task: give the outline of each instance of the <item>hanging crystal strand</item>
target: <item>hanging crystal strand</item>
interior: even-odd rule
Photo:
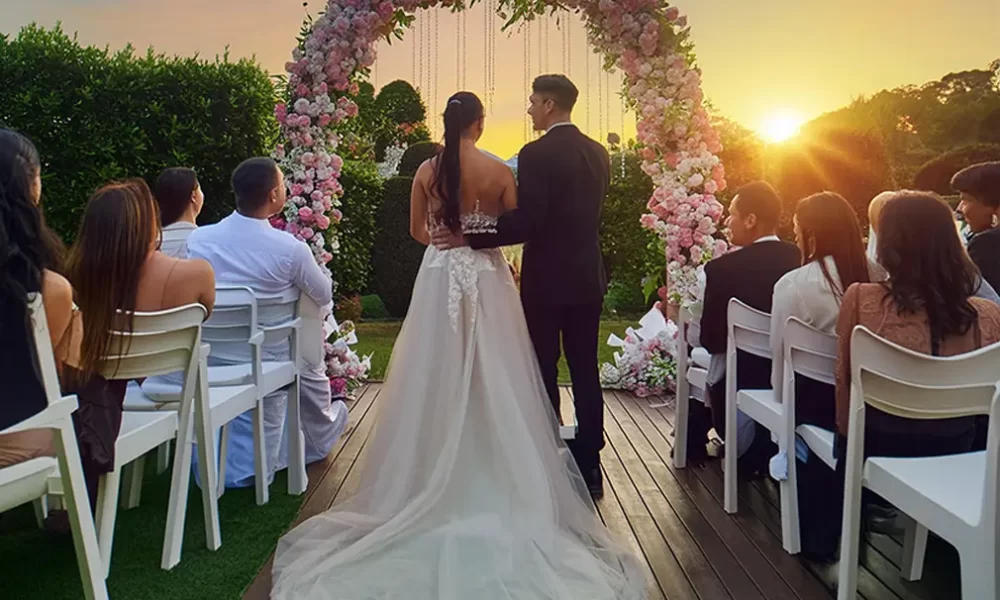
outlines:
[[[622,84],[620,92],[621,114],[621,130],[620,139],[621,161],[621,174],[624,180],[626,176],[626,137],[625,133],[626,113],[628,109],[625,98],[625,89],[626,81],[624,73],[622,73]]]
[[[491,0],[490,21],[490,100],[491,112],[495,106],[496,86],[496,68],[498,28],[496,19],[499,8],[497,4],[497,0]]]
[[[461,42],[463,34],[462,30],[463,22],[460,15],[456,15],[456,25],[457,33],[456,37],[457,43],[455,48],[456,52],[455,57],[456,61],[455,82],[455,90],[459,91],[463,89],[462,84],[461,71],[462,63]]]
[[[483,56],[484,60],[483,67],[483,99],[487,110],[492,111],[489,98],[489,15],[491,6],[489,0],[482,4],[484,10],[483,29]]]
[[[598,141],[603,145],[606,139],[604,135],[604,102],[603,81],[602,74],[603,66],[599,60],[597,76],[596,75],[598,89],[597,93],[598,109]]]
[[[418,17],[416,24],[416,46],[414,60],[417,61],[416,74],[414,85],[422,94],[424,102],[428,102],[427,91],[423,83],[423,61],[424,49],[423,20]]]
[[[571,76],[572,72],[572,26],[573,24],[570,20],[568,14],[566,17],[566,48],[567,46],[566,55],[566,68],[567,76]]]
[[[586,108],[586,129],[588,135],[592,135],[591,122],[591,107],[592,101],[590,81],[590,55],[591,51],[589,45],[584,53],[585,61],[585,72]]]
[[[430,73],[432,78],[431,87],[433,90],[434,106],[439,108],[439,29],[439,11],[435,10],[433,13],[433,68]]]
[[[467,49],[468,27],[468,15],[465,9],[461,14],[462,28],[461,50],[462,62],[461,69],[462,89],[465,90],[467,83]]]
[[[531,46],[532,24],[529,20],[526,27],[525,38],[525,58],[524,81],[524,93],[523,98],[526,99],[530,96],[531,90],[531,83],[532,78],[530,73],[531,63]],[[524,135],[526,144],[531,139],[532,125],[530,120],[530,116],[524,113],[525,129]]]

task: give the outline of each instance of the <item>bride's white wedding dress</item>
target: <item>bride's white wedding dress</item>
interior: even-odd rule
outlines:
[[[442,251],[429,247],[415,283],[410,309],[395,345],[386,381],[378,401],[379,409],[374,436],[368,444],[358,493],[297,527],[280,540],[274,562],[272,599],[282,600],[637,600],[645,598],[646,583],[637,559],[602,526],[578,468],[557,435],[556,419],[541,379],[515,284],[500,251],[476,251],[466,248]],[[464,230],[495,227],[496,219],[482,214],[463,215]]]

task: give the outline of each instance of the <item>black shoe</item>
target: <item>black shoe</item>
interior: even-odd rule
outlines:
[[[603,483],[603,475],[599,466],[583,472],[584,478],[591,496],[595,500],[599,500],[604,496]]]

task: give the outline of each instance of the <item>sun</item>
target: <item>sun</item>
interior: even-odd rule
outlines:
[[[799,114],[791,111],[782,111],[773,113],[764,119],[760,132],[768,142],[775,143],[781,143],[797,135],[804,120]]]

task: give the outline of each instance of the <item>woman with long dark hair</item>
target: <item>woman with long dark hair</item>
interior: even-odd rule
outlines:
[[[396,343],[380,401],[380,412],[357,494],[297,527],[281,540],[275,557],[272,599],[302,600],[335,594],[345,598],[406,598],[410,600],[576,600],[638,600],[645,597],[646,581],[635,558],[601,525],[582,474],[556,433],[560,429],[540,373],[515,285],[500,250],[477,251],[467,247],[444,250],[428,247],[416,280],[407,317]],[[446,228],[458,234],[495,230],[498,216],[516,206],[516,185],[510,168],[475,148],[484,126],[482,103],[472,93],[452,95],[444,110],[444,149],[418,169],[411,194],[411,233],[426,245],[432,228]]]
[[[122,408],[127,381],[102,378],[100,374],[102,362],[112,349],[112,330],[131,331],[131,320],[117,312],[157,311],[199,302],[211,310],[214,304],[214,273],[206,261],[175,259],[157,251],[160,231],[158,208],[146,183],[139,178],[123,182],[108,184],[95,192],[88,201],[75,242],[67,258],[67,274],[77,293],[77,302],[85,318],[78,370],[71,372],[71,384],[85,398],[75,416],[85,475],[93,507],[96,497],[96,483],[99,476],[113,469],[115,441],[121,428]]]
[[[783,331],[788,318],[793,316],[826,333],[834,334],[844,291],[853,283],[869,283],[872,271],[877,269],[866,257],[859,221],[854,210],[842,196],[831,191],[807,196],[797,204],[793,220],[796,242],[802,254],[802,267],[789,272],[775,283],[772,303],[771,336],[772,351],[775,357],[783,356]],[[799,421],[831,429],[834,425],[833,389],[823,384],[797,377],[796,412]],[[783,360],[777,359],[772,362],[772,385],[775,390],[782,390]]]
[[[44,409],[47,404],[32,340],[27,305],[27,294],[41,292],[50,338],[60,374],[65,364],[74,364],[79,350],[80,330],[79,316],[73,309],[73,292],[68,281],[61,276],[63,247],[57,237],[47,228],[39,205],[42,191],[40,158],[36,148],[28,138],[10,129],[0,129],[0,341],[0,380],[6,392],[0,406],[0,431]],[[0,467],[54,452],[50,430],[32,430],[0,436]]]

